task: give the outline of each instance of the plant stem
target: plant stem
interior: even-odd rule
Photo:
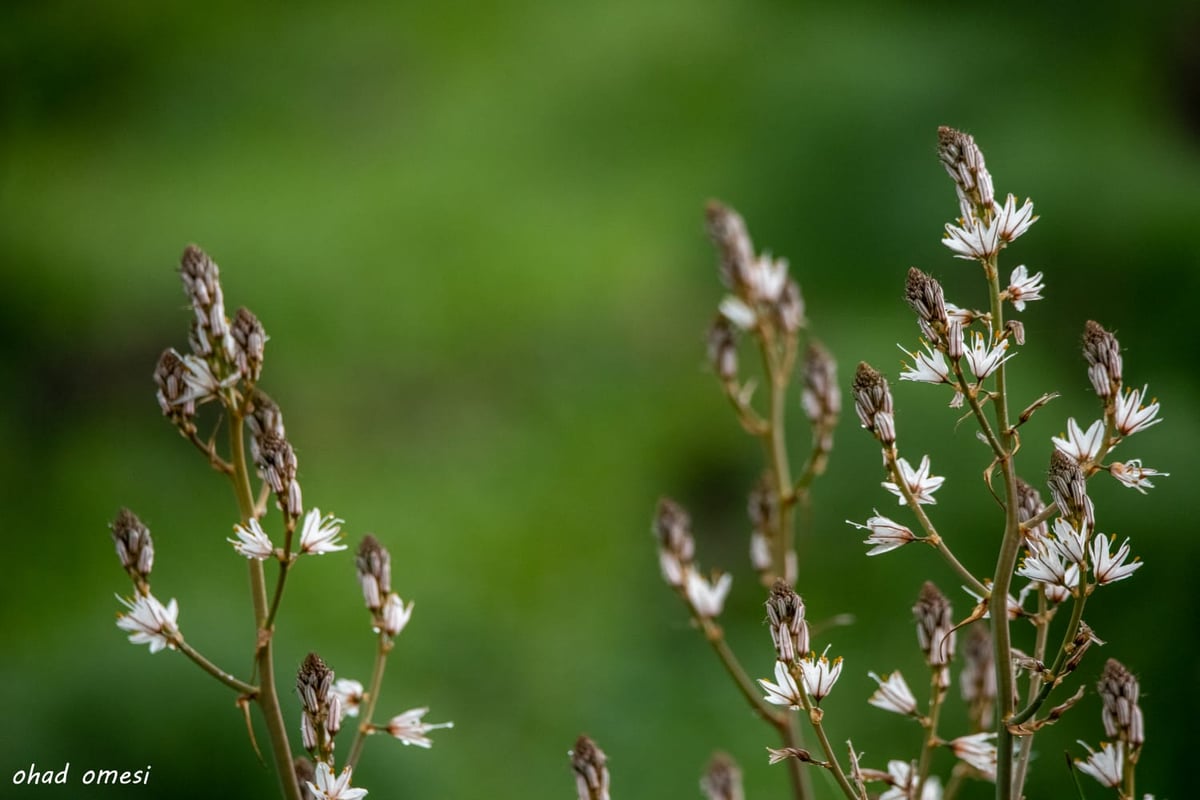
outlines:
[[[364,745],[366,738],[370,731],[386,665],[388,656],[392,648],[392,643],[381,630],[369,686],[365,695],[365,706],[361,714],[361,721],[349,752],[346,764],[352,769],[356,766]]]
[[[788,571],[788,555],[794,551],[794,531],[793,514],[796,498],[793,488],[786,441],[785,420],[787,385],[794,359],[795,343],[789,336],[784,343],[784,352],[780,355],[773,329],[765,325],[761,330],[760,344],[766,377],[770,385],[770,395],[768,411],[768,428],[761,434],[772,476],[778,508],[777,526],[773,542],[774,548],[772,559],[775,573],[791,584],[794,578]]]
[[[179,650],[206,672],[211,675],[225,685],[249,697],[254,698],[259,694],[259,687],[244,682],[218,667],[197,651],[180,637],[174,643]]]
[[[918,798],[923,797],[923,789],[929,774],[933,753],[939,741],[937,734],[937,727],[946,692],[942,686],[939,675],[941,668],[933,668],[931,672],[931,690],[928,720],[928,732],[921,753],[918,766],[918,781],[913,797]]]
[[[824,730],[822,722],[823,712],[819,707],[815,706],[804,685],[802,675],[797,674],[799,670],[793,665],[792,670],[792,676],[800,690],[800,694],[805,710],[808,714],[810,722],[817,737],[830,769],[843,792],[849,800],[862,800],[847,778]]]
[[[1038,603],[1037,630],[1033,657],[1039,661],[1044,661],[1049,631],[1048,605],[1044,585],[1038,584]],[[1022,737],[1015,767],[1014,784],[1014,792],[1019,798],[1022,793],[1032,749],[1033,736]],[[1042,686],[1042,677],[1039,673],[1031,675],[1028,689],[1027,702],[1032,703]]]
[[[264,625],[268,616],[268,609],[263,564],[256,559],[249,559],[249,573],[257,633],[255,664],[260,682],[260,690],[256,697],[264,716],[281,787],[287,800],[303,800],[295,773],[288,739],[276,688],[273,666],[272,630]],[[245,451],[243,418],[239,412],[232,412],[230,422],[231,460],[234,466],[233,484],[243,523],[247,525],[254,512],[254,501],[251,491]]]
[[[1086,592],[1081,588],[1075,598],[1070,619],[1061,644],[1050,671],[1053,675],[1053,679],[1043,685],[1028,705],[1023,709],[1013,715],[1009,721],[1012,724],[1021,724],[1031,719],[1044,703],[1062,676],[1059,674],[1070,654],[1070,647],[1078,633],[1086,600]]]

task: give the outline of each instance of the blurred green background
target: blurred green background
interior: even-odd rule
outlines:
[[[184,244],[197,241],[220,263],[228,308],[252,307],[271,336],[263,385],[283,406],[307,502],[344,517],[351,544],[371,530],[393,551],[394,586],[417,606],[386,676],[383,713],[429,704],[429,721],[454,720],[429,752],[372,739],[355,780],[377,797],[573,797],[566,751],[584,730],[609,753],[615,797],[699,797],[696,780],[713,749],[726,749],[742,763],[750,798],[786,796],[784,769],[767,767],[764,746],[778,743],[749,713],[660,579],[649,524],[657,496],[671,493],[694,511],[701,561],[735,574],[725,627],[754,674],[769,677],[773,658],[746,552],[745,494],[758,473],[758,448],[739,431],[703,361],[703,334],[721,294],[701,217],[705,199],[718,196],[743,211],[758,245],[792,260],[815,331],[840,361],[843,386],[862,358],[898,374],[897,341],[913,348],[918,331],[900,296],[908,265],[932,271],[959,305],[986,305],[977,269],[938,243],[958,204],[934,151],[939,123],[974,132],[1000,191],[1033,197],[1042,220],[1002,258],[1046,272],[1046,297],[1023,314],[1029,345],[1011,365],[1017,404],[1053,389],[1064,394],[1027,427],[1021,472],[1040,484],[1052,434],[1098,414],[1076,343],[1087,318],[1118,331],[1130,384],[1149,382],[1167,420],[1119,449],[1173,475],[1145,498],[1104,478],[1093,484],[1101,530],[1130,536],[1146,568],[1097,595],[1086,617],[1108,645],[1081,667],[1089,686],[1111,655],[1141,676],[1148,738],[1138,787],[1171,798],[1191,797],[1192,736],[1200,714],[1193,474],[1200,408],[1192,318],[1200,282],[1200,16],[1189,2],[1012,7],[936,3],[905,11],[883,1],[839,8],[781,2],[584,3],[517,2],[147,6],[136,3],[7,3],[0,12],[0,220],[3,480],[8,518],[0,610],[1,796],[267,797],[276,779],[255,761],[231,694],[174,653],[129,646],[112,622],[126,584],[105,526],[122,504],[137,510],[157,537],[156,594],[179,599],[184,635],[216,661],[245,675],[254,636],[243,564],[225,541],[237,512],[228,488],[158,415],[150,374],[164,346],[185,347],[188,316],[175,268]],[[833,740],[852,738],[870,767],[916,754],[917,729],[867,705],[869,670],[922,674],[909,611],[923,579],[939,581],[964,615],[970,605],[947,568],[917,547],[869,560],[846,518],[863,521],[874,507],[906,520],[880,486],[879,455],[848,412],[801,551],[800,586],[814,621],[849,611],[859,623],[824,635],[847,668],[825,707]],[[947,476],[934,517],[968,565],[990,572],[999,524],[979,476],[986,454],[936,390],[908,384],[895,387],[902,444]],[[373,647],[349,553],[307,560],[295,571],[279,622],[277,668],[286,687],[304,653],[317,649],[342,677],[367,678]],[[1039,736],[1030,798],[1068,796],[1062,752],[1103,736],[1092,692],[1062,723]],[[89,768],[153,769],[151,785],[135,790],[13,787],[13,772],[71,762],[73,779]],[[791,441],[802,453],[808,438],[796,407]],[[957,703],[946,713],[947,734],[965,718]],[[298,726],[296,695],[283,697],[290,725]]]

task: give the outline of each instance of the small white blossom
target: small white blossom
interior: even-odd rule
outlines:
[[[386,731],[392,736],[406,745],[413,745],[428,749],[432,747],[432,742],[425,734],[432,730],[447,728],[453,728],[453,722],[430,724],[422,722],[421,718],[428,712],[429,708],[416,708],[404,712],[392,718],[385,727]]]
[[[904,715],[914,715],[917,710],[917,702],[913,694],[899,671],[894,671],[881,680],[875,672],[867,673],[880,686],[869,699],[869,704],[885,710]]]
[[[166,648],[175,649],[177,641],[182,638],[177,624],[178,606],[175,599],[171,599],[165,608],[153,595],[139,596],[132,602],[120,597],[117,598],[130,612],[118,615],[117,626],[121,629],[130,633],[128,638],[131,643],[149,645],[151,654]]]
[[[316,768],[316,784],[310,781],[306,782],[309,789],[317,800],[356,800],[368,794],[367,790],[359,788],[350,788],[352,768],[348,766],[344,768],[340,776],[335,778],[332,770],[326,762],[318,761]]]
[[[187,391],[177,400],[176,405],[184,405],[188,403],[203,403],[215,398],[219,391],[236,383],[240,376],[235,373],[223,381],[217,380],[206,360],[191,354],[180,356],[184,366],[183,378]]]
[[[1054,604],[1060,604],[1067,601],[1071,596],[1071,592],[1079,586],[1080,568],[1078,564],[1073,564],[1067,568],[1063,582],[1059,584],[1049,584],[1041,583],[1037,584],[1044,588],[1047,600]],[[1031,583],[1027,588],[1032,589],[1035,584]]]
[[[966,219],[959,219],[962,227],[946,224],[942,243],[951,249],[958,258],[978,260],[988,260],[1000,250],[999,229],[994,220],[990,226],[971,215]]]
[[[993,346],[989,348],[986,337],[980,332],[974,332],[971,347],[965,350],[964,355],[974,375],[981,381],[992,374],[1000,365],[1016,354],[1005,354],[1009,344],[1007,339],[1002,339]]]
[[[1115,536],[1107,537],[1097,534],[1092,542],[1090,549],[1093,572],[1098,584],[1102,585],[1118,581],[1127,578],[1144,564],[1136,557],[1132,563],[1125,564],[1126,559],[1130,556],[1129,538],[1124,541],[1117,550],[1115,554],[1110,554],[1109,548],[1115,541]]]
[[[393,638],[399,635],[408,623],[412,613],[414,604],[411,600],[406,607],[397,593],[393,592],[388,595],[383,610],[383,632]]]
[[[1039,217],[1033,215],[1033,204],[1028,198],[1020,208],[1016,208],[1016,198],[1009,193],[1002,208],[998,203],[994,206],[996,214],[993,224],[997,230],[998,239],[1003,243],[1007,244],[1025,233]]]
[[[1068,431],[1066,437],[1052,437],[1052,441],[1056,449],[1080,463],[1084,464],[1095,460],[1098,455],[1103,444],[1105,429],[1103,420],[1095,420],[1086,431],[1082,430],[1073,417],[1068,422]]]
[[[1102,785],[1108,787],[1116,787],[1121,784],[1123,777],[1123,754],[1121,745],[1108,742],[1101,742],[1101,751],[1097,752],[1081,740],[1079,743],[1089,751],[1089,756],[1086,760],[1075,759],[1075,766],[1082,772],[1094,778]]]
[[[1117,397],[1114,415],[1115,428],[1124,436],[1128,436],[1148,428],[1162,421],[1156,418],[1160,407],[1158,401],[1153,401],[1147,406],[1141,406],[1149,386],[1144,386],[1140,392],[1130,387]]]
[[[728,295],[719,303],[719,310],[721,314],[738,328],[744,330],[753,329],[757,323],[757,315],[753,308],[738,298],[732,295]]]
[[[713,618],[721,614],[726,597],[731,587],[732,575],[727,573],[720,576],[715,583],[711,583],[694,568],[689,568],[687,572],[685,589],[688,600],[697,614],[702,617]]]
[[[1041,292],[1044,287],[1042,271],[1030,276],[1025,265],[1018,265],[1011,274],[1010,281],[1006,291],[1009,299],[1017,311],[1023,311],[1027,302],[1043,299]]]
[[[322,517],[318,508],[313,508],[307,513],[303,522],[300,540],[300,552],[316,555],[345,550],[347,545],[340,544],[337,540],[341,532],[341,525],[345,522],[330,514]]]
[[[756,530],[751,534],[750,543],[750,557],[751,563],[755,570],[762,572],[770,569],[772,561],[770,550],[769,541],[766,535],[762,531]]]
[[[364,688],[360,682],[350,679],[337,679],[330,691],[339,698],[342,716],[357,717],[363,700]]]
[[[918,468],[914,470],[905,458],[900,458],[896,464],[901,478],[912,494],[918,504],[936,504],[933,494],[944,482],[945,478],[940,476],[934,476],[930,474],[931,463],[928,456],[923,456]],[[907,505],[907,500],[899,485],[890,481],[885,481],[881,485],[899,498],[899,505]]]
[[[875,515],[867,520],[866,524],[862,525],[849,520],[845,521],[856,528],[870,531],[870,536],[862,543],[874,546],[866,555],[871,556],[883,553],[900,547],[917,539],[915,535],[906,527],[880,514],[876,510]]]
[[[804,686],[809,695],[818,703],[829,694],[841,673],[843,665],[842,658],[837,656],[831,663],[825,655],[829,649],[827,645],[824,653],[818,658],[814,652],[799,661]]]
[[[927,343],[921,342],[926,352],[908,351],[898,344],[899,348],[913,359],[914,364],[910,366],[906,364],[905,369],[900,375],[900,380],[905,380],[937,384],[942,383],[952,383],[949,377],[949,368],[941,351],[932,349]]]
[[[251,559],[264,560],[271,557],[274,553],[274,548],[269,538],[265,533],[257,519],[251,517],[248,526],[235,525],[234,529],[237,539],[226,539],[231,543],[238,554]]]
[[[979,733],[967,736],[962,736],[950,741],[948,744],[956,756],[983,774],[989,779],[994,781],[996,776],[997,747],[989,741],[995,738],[996,733]]]
[[[1066,587],[1066,574],[1070,564],[1055,541],[1047,537],[1034,544],[1023,559],[1017,574],[1032,580],[1053,585]]]
[[[879,800],[911,800],[916,788],[916,784],[919,776],[914,764],[898,760],[892,760],[888,762],[887,771],[890,788],[879,796]],[[939,777],[930,775],[926,780],[920,800],[942,800],[942,789]]]
[[[786,260],[773,258],[770,254],[764,253],[751,260],[743,277],[750,300],[768,303],[775,303],[779,301],[787,284],[788,272],[788,264]]]
[[[1144,494],[1146,488],[1154,488],[1154,484],[1148,479],[1152,477],[1161,476],[1167,477],[1169,473],[1160,472],[1152,468],[1143,467],[1140,459],[1132,459],[1127,462],[1114,462],[1109,467],[1109,471],[1112,476],[1124,485],[1135,489]]]
[[[1085,531],[1078,530],[1067,519],[1057,518],[1054,524],[1055,544],[1066,560],[1076,564],[1084,563],[1086,555],[1087,535]]]
[[[765,679],[758,679],[759,683],[767,693],[764,698],[767,702],[777,705],[783,705],[795,709],[802,708],[803,702],[799,688],[789,670],[788,665],[781,661],[776,661],[774,673],[776,682],[772,683]]]

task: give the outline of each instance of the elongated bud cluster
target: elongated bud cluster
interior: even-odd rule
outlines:
[[[187,379],[187,368],[181,356],[172,348],[168,348],[161,355],[154,371],[154,379],[158,389],[156,396],[163,415],[169,417],[176,425],[183,426],[189,424],[196,411],[196,404]]]
[[[679,588],[684,586],[687,574],[693,565],[695,554],[694,540],[691,531],[690,515],[678,504],[669,498],[660,498],[654,522],[654,532],[659,545],[660,565],[664,579],[670,586]]]
[[[394,639],[406,626],[412,614],[413,601],[405,605],[399,595],[391,589],[390,552],[373,536],[369,534],[363,538],[356,555],[356,568],[366,607],[372,612],[374,631]]]
[[[706,216],[709,235],[717,248],[719,256],[719,269],[722,282],[727,287],[735,290],[743,283],[743,277],[750,273],[755,259],[753,247],[743,218],[734,210],[716,201],[709,201],[706,207]]]
[[[803,601],[786,581],[778,579],[772,588],[766,606],[769,625],[778,660],[789,664],[809,651],[809,632],[805,617],[805,609]]]
[[[1107,662],[1097,686],[1098,693],[1103,703],[1102,717],[1107,736],[1125,743],[1135,750],[1141,747],[1144,742],[1144,727],[1142,711],[1138,703],[1139,687],[1137,680],[1130,671],[1119,662],[1110,658]]]
[[[985,165],[983,156],[972,136],[947,126],[941,126],[938,130],[938,152],[940,160],[955,183],[963,219],[973,215],[980,218],[992,210],[995,200],[992,178]]]
[[[841,411],[841,394],[836,375],[836,362],[826,348],[814,340],[810,340],[806,353],[802,376],[803,380],[802,405],[807,417],[815,428],[820,428],[828,440],[816,443],[826,450],[832,449],[832,435]]]
[[[252,455],[259,475],[276,495],[280,508],[293,517],[298,517],[302,512],[302,497],[299,483],[296,479],[298,463],[293,449],[287,439],[270,432],[252,439]]]
[[[1118,339],[1095,321],[1087,321],[1083,336],[1083,353],[1089,365],[1088,374],[1094,389],[1100,398],[1118,397],[1122,384],[1122,371],[1123,365]]]
[[[1056,448],[1051,455],[1051,460],[1047,478],[1049,488],[1061,515],[1085,524],[1089,530],[1094,528],[1094,507],[1087,493],[1085,475],[1075,459]]]
[[[700,783],[700,788],[708,800],[744,800],[744,794],[741,771],[736,762],[729,756],[723,753],[717,753],[712,757],[705,774]]]
[[[256,387],[251,393],[251,406],[246,421],[255,439],[260,439],[266,435],[270,434],[281,439],[286,439],[286,433],[280,408],[270,396]]]
[[[890,447],[896,440],[894,421],[893,401],[887,381],[883,374],[862,361],[858,366],[852,385],[856,411],[863,426],[869,431],[886,447]]]
[[[609,800],[609,777],[606,754],[586,735],[580,735],[569,755],[576,780],[578,800]]]
[[[986,625],[977,623],[972,626],[964,647],[964,659],[960,677],[962,698],[969,708],[969,714],[975,729],[982,731],[992,727],[997,691],[997,680],[992,656],[993,650],[992,639]]]
[[[154,547],[150,531],[132,511],[123,507],[118,513],[110,527],[117,554],[122,565],[142,594],[149,594],[149,581],[154,559]]]
[[[738,373],[738,357],[735,330],[732,323],[723,315],[716,318],[709,330],[707,345],[708,359],[718,377],[725,383],[736,381]]]
[[[1019,522],[1024,523],[1042,513],[1045,509],[1045,504],[1037,489],[1022,479],[1017,477],[1018,518]],[[1043,521],[1024,532],[1025,540],[1032,545],[1044,538],[1048,531],[1047,523]]]
[[[309,653],[297,672],[297,689],[302,706],[301,734],[305,749],[321,758],[333,751],[333,737],[339,729],[342,715],[338,695],[331,691],[335,677],[334,673],[316,653]]]
[[[235,315],[231,331],[233,346],[233,360],[241,377],[251,384],[257,382],[261,374],[265,345],[267,338],[264,328],[256,316],[245,307],[240,307]]]
[[[905,300],[917,315],[919,325],[924,336],[929,342],[940,349],[945,350],[948,322],[943,289],[938,281],[915,267],[911,267],[907,273]]]
[[[231,356],[233,347],[229,323],[225,315],[223,295],[219,279],[219,270],[215,262],[196,245],[189,245],[185,250],[181,259],[180,273],[184,288],[194,310],[195,318],[191,343],[196,355],[207,357],[218,351]]]
[[[943,688],[949,686],[949,675],[948,666],[953,656],[956,639],[951,605],[949,601],[932,582],[926,581],[923,586],[913,611],[916,618],[918,642],[928,664],[939,672],[939,678]]]
[[[788,334],[795,334],[806,325],[805,305],[799,285],[794,279],[789,279],[784,286],[775,308],[779,323]],[[786,262],[783,267],[786,272]]]
[[[768,254],[756,254],[742,218],[734,210],[711,200],[706,209],[709,233],[719,253],[719,270],[722,282],[733,292],[720,303],[721,314],[740,329],[750,330],[761,324],[771,324],[791,335],[805,325],[805,307],[799,285],[788,277],[787,260],[775,258]]]

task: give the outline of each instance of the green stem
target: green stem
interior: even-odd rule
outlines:
[[[386,634],[381,631],[379,635],[379,644],[377,649],[370,681],[365,696],[365,706],[360,716],[361,721],[349,752],[346,764],[353,769],[356,765],[361,755],[366,738],[370,732],[387,661],[392,645]]]
[[[920,757],[918,767],[918,782],[913,797],[918,798],[923,797],[923,789],[929,774],[933,753],[938,745],[937,727],[946,692],[942,686],[939,678],[940,668],[933,668],[931,675],[931,687],[930,708],[928,716],[928,733]]]
[[[260,682],[260,690],[255,698],[262,709],[281,786],[287,800],[303,800],[297,779],[276,686],[273,665],[272,630],[264,625],[269,615],[262,561],[249,559],[249,573],[256,626],[258,632],[255,653],[255,666]],[[232,413],[230,421],[231,459],[234,467],[233,484],[241,515],[242,524],[248,524],[254,512],[254,501],[251,491],[244,442],[243,419],[239,413]]]
[[[1039,661],[1044,661],[1049,633],[1049,610],[1044,585],[1038,584],[1038,609],[1035,646],[1033,657]],[[1029,761],[1032,751],[1033,736],[1026,736],[1021,739],[1014,775],[1014,794],[1020,798],[1027,773]],[[1032,704],[1042,685],[1042,675],[1038,672],[1030,677],[1027,702]]]
[[[1015,725],[1021,724],[1031,719],[1045,702],[1061,677],[1060,673],[1070,655],[1070,647],[1078,634],[1084,606],[1086,602],[1086,592],[1082,586],[1075,593],[1071,616],[1053,665],[1050,669],[1053,679],[1043,684],[1031,702],[1023,709],[1012,716],[1009,722]]]
[[[259,692],[259,687],[244,682],[218,667],[197,651],[184,640],[180,638],[173,642],[178,650],[190,659],[206,672],[227,686],[251,698],[256,697]]]
[[[772,473],[778,509],[777,528],[775,532],[773,560],[775,573],[791,583],[794,577],[788,574],[788,555],[794,551],[794,535],[793,514],[796,498],[793,488],[785,434],[786,393],[795,344],[790,338],[785,341],[783,355],[778,354],[774,333],[770,327],[764,327],[761,333],[760,344],[766,377],[770,385],[768,415],[769,425],[762,435]]]
[[[800,694],[805,710],[808,714],[810,723],[817,737],[827,761],[829,768],[843,792],[849,800],[862,800],[861,796],[857,793],[845,774],[822,725],[823,711],[813,703],[803,682],[803,678],[798,669],[792,666],[792,676],[800,690]]]

